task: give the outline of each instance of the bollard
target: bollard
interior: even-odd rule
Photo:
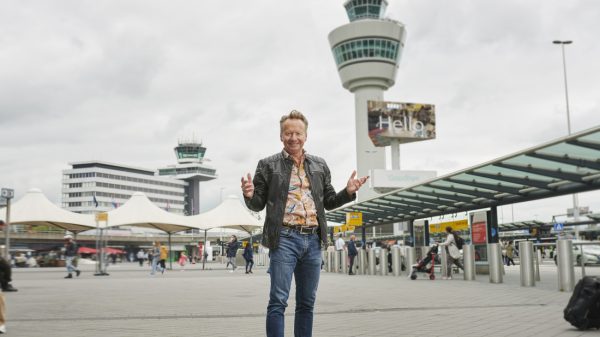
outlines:
[[[329,251],[327,252],[328,258],[328,267],[327,271],[331,273],[334,272],[334,257],[335,251]]]
[[[411,274],[413,265],[416,264],[416,251],[414,247],[406,247],[405,253],[405,257],[406,269],[409,275]]]
[[[533,243],[530,241],[519,241],[520,275],[520,280],[521,286],[526,287],[531,287],[535,286],[534,269],[534,265],[533,256],[534,258],[533,249]]]
[[[325,251],[321,251],[322,261],[322,270],[327,271],[327,252]]]
[[[331,272],[338,273],[339,273],[340,269],[340,253],[339,251],[335,251],[333,252],[334,256],[333,267],[333,271]]]
[[[365,275],[367,271],[367,253],[365,249],[361,249],[359,250],[358,259],[358,273],[361,275]]]
[[[380,249],[380,275],[384,276],[388,275],[388,250],[386,249]]]
[[[401,275],[401,262],[400,247],[396,246],[393,246],[391,252],[392,250],[392,269],[393,275],[397,277]]]
[[[489,275],[490,283],[502,283],[503,279],[501,267],[502,261],[502,257],[500,244],[496,243],[491,243],[487,245],[487,250],[489,269]]]
[[[374,249],[370,249],[368,252],[368,274],[371,275],[376,275],[376,258]]]
[[[557,240],[557,255],[558,277],[558,287],[559,291],[573,291],[574,287],[574,280],[575,280],[572,250],[572,240]]]
[[[343,250],[339,252],[341,256],[340,260],[341,266],[341,273],[348,274],[348,255],[346,250]]]
[[[580,245],[580,254],[581,272],[581,277],[583,278],[586,276],[585,269],[586,260],[584,252],[584,245]]]
[[[469,281],[473,281],[476,279],[475,274],[476,276],[475,270],[476,272],[475,265],[475,254],[473,245],[463,245],[463,258],[464,276],[464,280]]]
[[[540,264],[542,261],[542,259],[541,250],[537,248],[535,258],[536,256],[535,271],[535,281],[539,282],[540,280],[541,282],[540,273]]]
[[[448,254],[445,246],[438,246],[438,253],[440,256],[440,266],[441,276],[443,277],[447,277],[448,273]]]

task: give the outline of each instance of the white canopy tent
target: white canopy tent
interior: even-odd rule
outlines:
[[[173,233],[194,228],[195,227],[189,226],[186,217],[181,216],[165,211],[154,204],[148,199],[144,193],[139,192],[135,192],[129,200],[120,207],[108,212],[107,227],[128,226],[133,226],[157,229],[166,232],[168,236],[169,254],[171,254],[171,236]],[[171,258],[169,260],[171,265]]]
[[[54,204],[44,195],[40,189],[32,188],[19,200],[11,204],[10,211],[10,224],[20,224],[47,225],[56,227],[76,233],[85,231],[96,228],[92,215],[86,215],[72,212],[62,209]],[[0,209],[0,219],[6,220],[6,208]]]
[[[263,224],[255,217],[251,215],[249,210],[243,205],[238,197],[234,195],[229,195],[216,207],[207,212],[192,216],[186,218],[189,224],[195,228],[203,229],[206,230],[216,228],[227,228],[240,230],[251,234],[253,229],[262,228]]]
[[[196,228],[203,229],[205,232],[205,243],[208,229],[221,228],[227,228],[239,230],[247,232],[252,237],[252,229],[262,228],[263,224],[255,217],[251,215],[249,210],[241,202],[237,196],[233,195],[229,195],[216,207],[209,211],[193,216],[187,217],[188,223]]]

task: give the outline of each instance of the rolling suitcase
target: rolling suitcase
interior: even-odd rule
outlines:
[[[564,310],[564,318],[574,326],[581,330],[585,330],[589,328],[600,329],[600,277],[594,276],[586,276],[578,282],[575,288],[567,306]]]

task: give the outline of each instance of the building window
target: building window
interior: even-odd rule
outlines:
[[[381,58],[390,60],[396,63],[399,56],[399,42],[397,41],[386,39],[361,39],[359,40],[347,41],[334,47],[333,50],[334,58],[338,66],[346,62],[363,58]]]

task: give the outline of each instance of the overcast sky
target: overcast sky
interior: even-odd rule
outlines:
[[[278,119],[293,108],[306,113],[310,123],[305,149],[328,160],[336,189],[342,188],[356,164],[353,95],[342,88],[327,39],[328,32],[348,22],[341,0],[269,1],[265,0],[197,1],[59,1],[8,0],[0,2],[0,186],[15,188],[17,199],[32,187],[40,188],[53,202],[60,203],[61,173],[71,161],[100,160],[153,169],[175,163],[173,148],[179,139],[194,136],[204,142],[211,165],[217,169],[219,178],[201,185],[201,211],[215,207],[221,194],[240,194],[240,176],[255,169],[258,160],[280,150]],[[436,104],[437,139],[403,146],[400,153],[402,170],[437,170],[440,176],[567,135],[562,59],[560,47],[551,43],[554,39],[569,39],[575,42],[566,48],[572,127],[574,132],[600,125],[600,47],[598,43],[600,4],[595,0],[566,1],[552,0],[455,0],[451,1],[415,0],[390,0],[387,16],[406,24],[407,38],[395,85],[385,93],[385,100]],[[571,196],[513,206],[515,219],[547,220],[571,206]],[[580,194],[580,204],[600,212],[600,192]],[[512,220],[511,207],[500,208],[500,223]]]

